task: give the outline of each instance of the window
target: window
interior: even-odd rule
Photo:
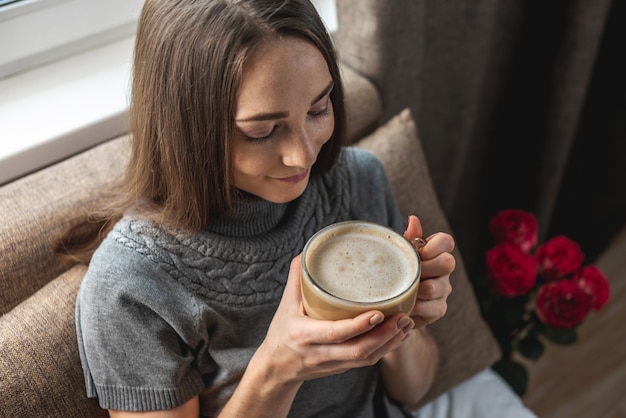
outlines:
[[[0,6],[0,123],[0,184],[16,178],[126,132],[127,93],[135,28],[143,0],[19,0]]]
[[[322,17],[328,29],[331,33],[337,31],[337,26],[336,5],[335,0],[312,0],[312,2],[315,6]]]
[[[143,0],[22,0],[14,1],[1,0],[5,3],[0,8],[0,37],[3,41],[0,45],[0,79],[34,67],[122,38],[133,33]]]
[[[0,6],[2,6],[19,1],[20,0],[0,0]]]

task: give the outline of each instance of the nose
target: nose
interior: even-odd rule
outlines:
[[[313,164],[317,158],[318,150],[314,142],[305,130],[300,130],[302,131],[292,133],[285,142],[282,154],[283,163],[287,166],[307,168],[313,165]]]

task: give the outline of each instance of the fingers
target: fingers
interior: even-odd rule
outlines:
[[[456,267],[456,259],[450,252],[444,252],[431,259],[422,260],[422,267],[421,276],[422,280],[448,275],[452,273]]]
[[[301,284],[301,268],[302,254],[300,254],[294,258],[291,263],[287,281],[282,297],[280,305],[293,314],[294,313],[304,314],[304,310],[302,305]]]
[[[317,321],[334,330],[326,334],[326,338],[319,346],[319,353],[321,358],[332,358],[340,361],[353,362],[359,365],[372,364],[378,360],[384,355],[397,347],[414,327],[416,322],[405,314],[398,314],[388,318],[376,327],[369,326],[370,313],[366,313],[352,319],[337,321]],[[367,329],[367,331],[353,335],[357,329]]]
[[[339,344],[350,340],[371,330],[384,321],[384,315],[379,311],[371,311],[362,314],[354,318],[334,321],[312,320],[310,332],[312,336],[316,336],[315,344]]]
[[[437,278],[425,279],[420,282],[417,294],[417,300],[425,301],[446,298],[450,295],[452,288],[448,274]]]
[[[455,243],[454,239],[450,234],[442,232],[438,232],[426,238],[426,245],[420,248],[419,250],[422,260],[428,260],[434,258],[442,253],[451,253],[455,247]],[[403,236],[409,240],[416,238],[421,238],[423,235],[423,230],[420,219],[414,215],[410,215],[408,219],[407,227]]]
[[[304,312],[302,301],[300,276],[302,256],[300,254],[292,260],[286,285],[280,305],[279,309],[298,315],[308,322],[308,328],[307,333],[312,338],[311,343],[318,344],[337,344],[345,342],[370,331],[381,324],[385,319],[384,315],[379,311],[372,311],[366,312],[354,318],[336,321],[324,321],[309,319]],[[391,331],[395,333],[397,329]]]
[[[400,331],[394,334],[392,338],[388,339],[385,343],[381,345],[368,356],[363,359],[364,364],[374,364],[383,357],[397,348],[406,340],[410,333],[415,327],[417,325],[414,320],[403,315],[403,317],[409,321],[405,327]],[[398,320],[394,318],[389,320],[391,324],[398,324]]]
[[[414,238],[423,237],[423,231],[422,227],[421,222],[417,216],[413,215],[409,215],[408,222],[406,230],[403,236],[409,240],[409,241]]]
[[[450,281],[450,267],[444,267],[439,270],[448,273],[442,274],[438,274],[432,278],[424,278],[420,281],[415,306],[410,317],[415,321],[417,328],[431,323],[444,316],[447,311],[447,299],[453,290]],[[450,257],[453,265],[455,259],[448,253],[444,253],[436,258],[446,258]],[[429,261],[432,263],[436,263],[438,259]],[[437,266],[431,271],[439,268]]]
[[[425,246],[421,248],[420,253],[422,260],[428,260],[434,258],[438,255],[444,253],[451,253],[455,247],[455,243],[454,239],[450,234],[442,232],[438,232],[430,236],[426,240],[427,242]]]
[[[300,291],[301,267],[302,255],[300,252],[291,262],[288,277],[284,294],[288,294],[290,296],[297,296],[298,301],[300,298]]]
[[[352,368],[375,364],[386,354],[398,347],[415,325],[414,321],[403,313],[386,319],[380,311],[369,311],[350,319],[335,321],[316,320],[306,316],[302,302],[300,278],[301,272],[301,255],[292,260],[283,296],[270,325],[264,341],[255,356],[279,369],[284,370],[284,375],[296,380],[307,380],[339,373]]]
[[[411,316],[415,323],[415,328],[420,328],[430,324],[445,316],[447,309],[447,302],[440,300],[431,300],[429,301],[418,301]]]
[[[449,233],[439,232],[427,237],[425,245],[419,248],[420,257],[422,261],[421,281],[419,286],[416,304],[411,315],[417,327],[422,327],[444,316],[447,310],[447,298],[451,292],[450,275],[456,267],[456,261],[452,253],[455,247],[455,241]],[[416,216],[410,215],[404,237],[410,240],[423,236],[423,229],[420,221]]]
[[[411,318],[415,321],[416,327],[420,327],[432,323],[445,315],[447,311],[447,299],[453,289],[450,284],[449,275],[438,277],[421,281],[419,287],[415,305],[411,314]]]
[[[382,323],[385,319],[383,314],[379,311],[374,311],[366,312],[354,318],[336,321],[321,321],[308,318],[304,312],[301,293],[301,281],[300,283],[302,255],[300,254],[292,260],[285,289],[283,295],[280,308],[292,314],[302,315],[309,324],[308,334],[312,338],[311,342],[315,344],[338,344],[350,340],[371,330]]]
[[[422,269],[421,274],[422,280],[449,275],[453,272],[456,266],[456,260],[452,253],[455,247],[455,243],[453,238],[450,234],[439,232],[428,237],[426,245],[420,249],[420,253],[422,264]]]
[[[439,232],[428,237],[426,245],[419,250],[422,261],[421,281],[418,290],[416,304],[411,315],[418,328],[434,322],[445,315],[447,311],[447,299],[452,291],[450,280],[450,275],[456,267],[456,260],[452,253],[455,247],[454,239],[450,234]]]

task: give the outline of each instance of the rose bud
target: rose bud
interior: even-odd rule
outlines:
[[[549,240],[538,248],[535,255],[539,272],[546,280],[557,280],[579,269],[583,261],[584,257],[579,245],[575,242],[564,236],[560,235]]]
[[[495,292],[507,296],[520,296],[529,292],[535,284],[536,278],[536,265],[535,261],[531,255],[523,251],[518,247],[512,244],[504,242],[486,252],[486,263],[488,272],[487,277],[488,284]]]
[[[540,287],[537,295],[536,304],[536,312],[538,317],[545,325],[556,328],[573,328],[584,320],[591,308],[591,298],[584,290],[580,288],[577,282],[572,280],[561,280],[554,282],[549,282]]]
[[[595,310],[601,309],[608,301],[610,297],[610,290],[608,281],[599,268],[593,265],[586,266],[576,276],[578,284],[591,298],[591,307]]]
[[[537,242],[538,223],[536,217],[531,213],[516,209],[507,209],[499,212],[489,220],[489,231],[497,243],[506,242],[519,246],[524,252],[530,252],[535,246]]]

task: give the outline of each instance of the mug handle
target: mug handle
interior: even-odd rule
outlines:
[[[427,241],[420,237],[417,237],[410,240],[411,244],[415,247],[417,251],[420,251],[422,247],[423,247],[426,245]]]

